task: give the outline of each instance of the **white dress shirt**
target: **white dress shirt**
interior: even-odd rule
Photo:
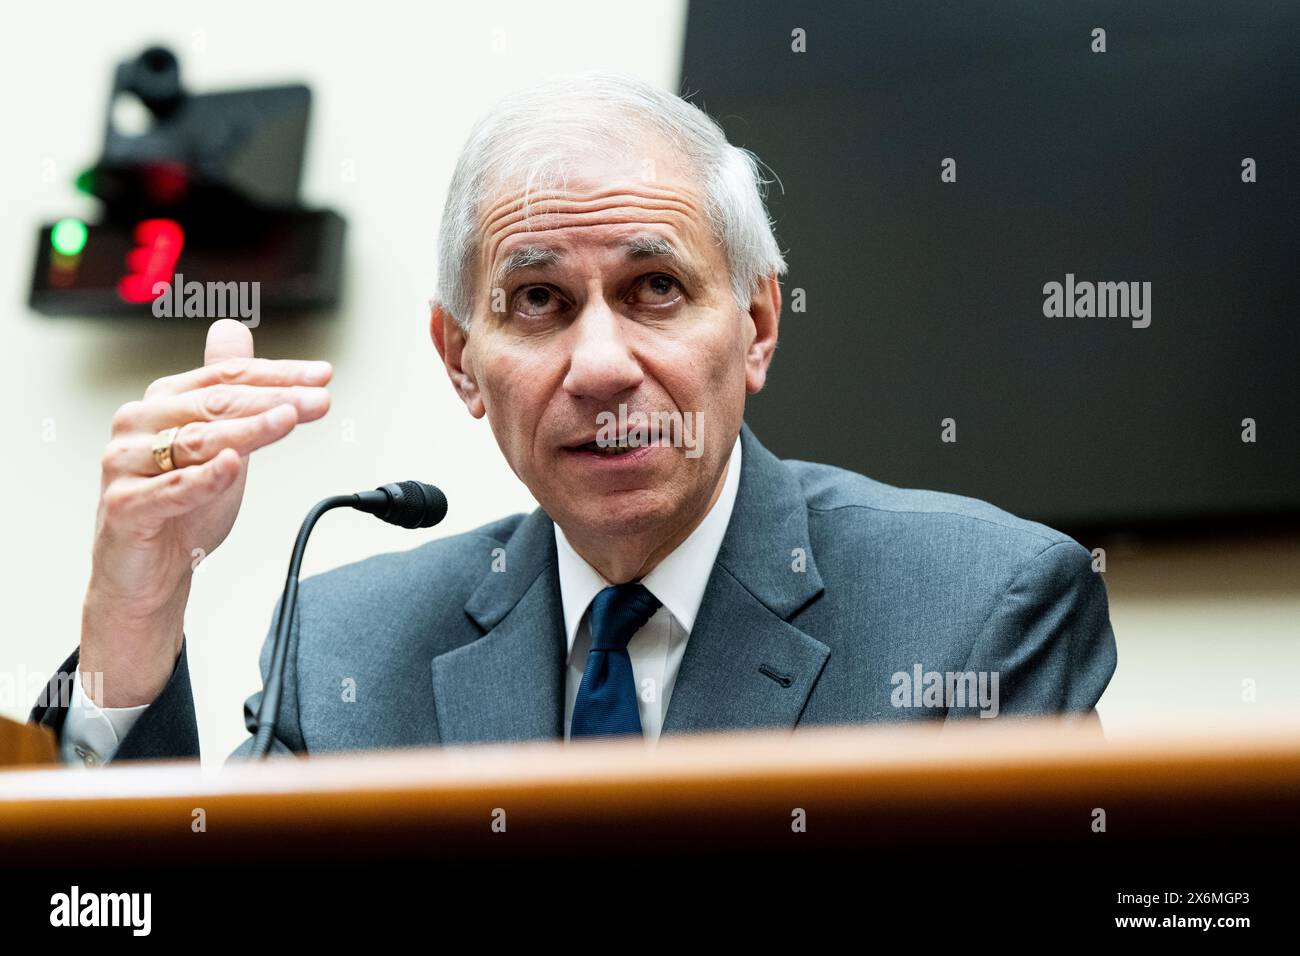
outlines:
[[[709,512],[691,534],[640,581],[662,604],[629,641],[628,651],[638,692],[638,707],[644,735],[649,744],[658,741],[681,660],[731,515],[738,488],[741,465],[741,444],[738,436],[731,454],[723,488]],[[572,714],[590,650],[589,606],[597,593],[611,585],[574,550],[558,525],[554,525],[568,651],[564,717],[565,739],[569,740]],[[69,765],[93,767],[109,760],[147,705],[118,708],[100,708],[84,692],[78,675],[61,736],[61,759]]]
[[[150,705],[112,708],[101,708],[84,692],[79,670],[61,734],[60,757],[65,764],[81,767],[94,767],[110,759],[137,719]]]

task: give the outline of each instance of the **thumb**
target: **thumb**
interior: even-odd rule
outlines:
[[[252,333],[246,325],[234,319],[220,319],[212,324],[208,330],[205,351],[204,364],[209,365],[231,358],[250,358],[254,356],[253,340]]]

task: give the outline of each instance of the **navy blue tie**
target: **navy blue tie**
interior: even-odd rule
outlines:
[[[634,676],[627,647],[631,638],[660,606],[660,602],[640,583],[628,583],[610,587],[599,592],[593,600],[590,613],[591,647],[572,715],[570,738],[642,734]]]

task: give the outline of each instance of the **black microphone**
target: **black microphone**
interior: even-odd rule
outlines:
[[[415,481],[386,484],[373,491],[326,498],[313,507],[302,524],[292,553],[284,590],[281,599],[272,656],[256,721],[257,727],[251,755],[255,758],[266,758],[273,737],[282,697],[284,670],[292,626],[296,612],[300,567],[306,544],[317,520],[328,510],[349,507],[372,514],[391,524],[410,529],[433,527],[445,517],[449,505],[444,493],[435,486]]]
[[[353,496],[356,500],[352,507],[374,515],[391,524],[410,529],[433,527],[445,517],[447,510],[447,500],[442,491],[434,486],[415,481],[405,481],[385,485],[373,491],[363,492]]]

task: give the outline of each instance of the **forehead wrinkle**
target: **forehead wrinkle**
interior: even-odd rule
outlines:
[[[681,199],[683,190],[646,183],[637,187],[635,192],[629,192],[625,186],[620,185],[604,187],[578,196],[572,190],[558,189],[548,189],[529,192],[516,190],[504,196],[488,208],[483,218],[485,228],[501,217],[524,212],[527,207],[547,203],[561,206],[594,203],[614,197],[643,198],[653,202],[659,200],[689,208],[693,205]]]
[[[520,222],[546,221],[553,217],[578,216],[606,211],[612,209],[632,209],[676,212],[688,218],[695,214],[695,207],[679,199],[640,197],[622,194],[575,201],[548,201],[543,208],[530,211],[519,204],[515,204],[488,217],[483,224],[483,231],[485,235],[501,232]],[[542,224],[538,229],[549,228]]]

